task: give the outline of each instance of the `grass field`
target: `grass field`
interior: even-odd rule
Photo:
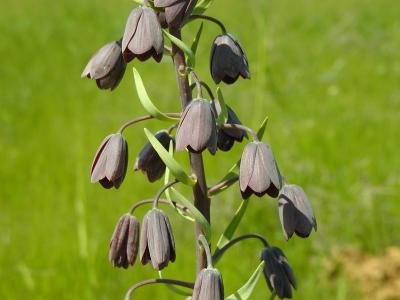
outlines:
[[[270,118],[265,138],[273,148],[282,172],[290,181],[303,186],[314,206],[319,228],[307,241],[296,237],[285,243],[280,227],[276,200],[252,198],[245,218],[239,229],[239,233],[256,232],[267,236],[270,242],[284,249],[296,273],[299,287],[294,299],[364,299],[354,284],[339,274],[334,281],[325,277],[325,263],[334,248],[354,246],[374,255],[380,255],[387,246],[400,246],[400,165],[399,142],[400,98],[400,3],[393,0],[268,0],[236,1],[216,0],[208,14],[219,17],[246,48],[253,79],[223,88],[225,98],[248,126],[255,128],[267,114]],[[137,281],[158,276],[149,268],[138,265],[126,271],[112,268],[107,260],[109,239],[116,221],[138,199],[152,197],[162,183],[150,185],[141,174],[132,172],[134,159],[146,139],[140,126],[127,130],[130,159],[128,176],[120,190],[107,191],[89,183],[88,172],[94,152],[103,137],[116,130],[122,122],[144,113],[134,90],[130,64],[121,86],[113,93],[96,90],[95,83],[80,79],[81,71],[92,53],[106,42],[116,39],[122,34],[127,16],[134,5],[129,1],[73,1],[26,0],[4,3],[0,16],[1,39],[0,48],[0,153],[2,158],[0,172],[0,299],[121,299],[128,287]],[[144,78],[150,94],[159,107],[172,112],[180,107],[171,62],[166,57],[161,64],[133,62]],[[258,243],[250,241],[228,253],[220,265],[228,295],[243,283],[258,264]],[[194,280],[194,251],[187,250],[193,242],[193,231],[169,210],[177,241],[177,262],[165,270],[165,276]],[[239,190],[236,185],[223,195],[213,199],[214,244],[240,202]],[[243,145],[237,145],[229,154],[206,155],[206,169],[210,183],[218,181],[242,153]],[[210,24],[205,30],[199,49],[198,74],[209,82],[208,58],[211,41],[218,29]],[[142,289],[136,299],[180,299],[163,287]],[[260,279],[252,299],[265,299],[269,293],[264,282]],[[185,32],[185,40],[190,41],[199,24],[192,24]],[[153,120],[145,125],[154,131],[163,126]]]

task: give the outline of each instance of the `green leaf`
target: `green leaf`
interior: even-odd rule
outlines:
[[[176,211],[176,212],[184,218],[192,222],[195,222],[195,220],[191,217],[186,214],[175,206],[172,201],[169,189],[169,187],[165,192],[166,197],[168,201],[169,201],[171,205]],[[167,166],[164,178],[164,184],[168,184],[170,181],[170,170]],[[170,141],[169,149],[169,153],[173,158],[173,152],[174,148],[173,143],[174,142]]]
[[[150,99],[145,88],[141,77],[138,71],[134,68],[133,69],[134,79],[137,92],[139,98],[141,103],[147,112],[153,117],[163,121],[176,121],[180,119],[169,117],[160,111],[153,103]]]
[[[235,213],[231,221],[223,233],[220,237],[217,244],[217,250],[221,249],[223,247],[231,240],[235,233],[246,211],[248,206],[249,200],[242,200],[241,204]]]
[[[265,131],[268,121],[268,115],[263,121],[261,124],[261,125],[257,132],[257,136],[260,141],[261,141],[264,135]]]
[[[213,1],[214,0],[200,0],[195,7],[192,13],[192,14],[196,15],[200,15],[204,13],[211,5]]]
[[[179,48],[187,55],[188,59],[188,65],[193,66],[195,65],[195,56],[190,47],[188,46],[182,41],[169,33],[167,30],[163,29],[163,31],[167,38]]]
[[[191,47],[191,51],[192,51],[195,56],[196,54],[200,38],[202,33],[203,27],[203,22],[202,22],[192,43]]]
[[[251,276],[247,282],[238,290],[233,294],[226,298],[226,299],[233,300],[245,300],[249,299],[254,289],[263,270],[263,269],[265,262],[261,262],[255,271]]]
[[[221,111],[219,115],[218,114],[217,122],[218,124],[222,124],[226,123],[228,118],[228,114],[224,99],[221,89],[218,86],[217,91],[217,95],[218,101],[220,105]]]
[[[184,196],[174,188],[172,186],[171,190],[174,195],[180,203],[187,207],[191,212],[196,220],[201,226],[204,232],[205,238],[206,236],[207,241],[211,241],[211,230],[209,222],[206,219],[200,211],[195,207],[193,203]]]
[[[150,131],[144,128],[145,134],[155,150],[158,154],[162,160],[170,170],[170,171],[175,177],[177,179],[181,182],[187,185],[192,186],[197,182],[190,178],[186,173],[183,168],[173,157],[155,137]]]

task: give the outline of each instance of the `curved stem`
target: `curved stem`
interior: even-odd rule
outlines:
[[[202,86],[201,82],[199,78],[193,69],[189,67],[187,67],[187,69],[189,73],[193,79],[198,91],[197,98],[203,98],[202,91]]]
[[[251,129],[243,125],[235,124],[226,123],[224,124],[219,125],[220,128],[235,129],[240,129],[247,132],[252,136],[254,141],[259,141],[257,134]]]
[[[220,182],[208,189],[208,195],[210,196],[218,194],[221,191],[226,188],[230,186],[239,180],[239,176],[237,176],[232,178],[224,180]]]
[[[251,238],[260,240],[263,244],[264,247],[268,248],[270,247],[268,242],[265,238],[260,235],[256,234],[247,234],[238,237],[230,241],[223,247],[221,249],[217,249],[212,257],[213,262],[216,263],[225,252],[227,250],[237,243],[246,239],[251,239]]]
[[[222,22],[217,19],[210,16],[202,15],[191,15],[187,22],[189,22],[196,19],[200,19],[210,21],[218,25],[221,29],[224,34],[227,32],[225,27]]]
[[[128,127],[134,124],[147,120],[153,119],[154,117],[150,115],[144,115],[146,116],[141,116],[131,120],[122,125],[117,132],[117,133],[121,133]],[[165,113],[166,116],[180,118],[181,114],[182,113]]]
[[[211,89],[208,84],[203,81],[200,81],[200,84],[205,88],[211,99],[215,99],[214,95]],[[191,90],[193,90],[195,86],[197,86],[196,82],[195,84],[194,82],[190,87]]]
[[[159,199],[158,202],[163,204],[167,204],[170,205],[171,203],[172,202],[173,206],[185,213],[190,214],[190,210],[186,207],[174,201],[168,201],[170,200],[164,199]],[[154,203],[154,198],[150,199],[147,199],[136,202],[130,209],[129,212],[129,214],[133,215],[134,210],[141,206]]]
[[[211,254],[209,245],[204,235],[200,235],[198,238],[198,242],[201,243],[205,251],[207,259],[207,267],[210,268],[212,267],[212,260],[213,262],[212,256]]]
[[[173,125],[172,125],[166,129],[169,135],[171,135],[172,131],[177,128],[177,126],[179,125],[175,124]]]
[[[175,184],[179,182],[176,178],[175,180],[171,181],[162,187],[158,192],[154,200],[153,204],[153,208],[157,208],[158,207],[158,203],[160,198],[162,194],[163,193],[169,188]]]
[[[176,280],[170,279],[150,279],[138,283],[132,286],[127,292],[125,296],[125,300],[129,300],[134,291],[139,288],[147,285],[159,283],[176,285],[192,289],[194,288],[194,283]]]

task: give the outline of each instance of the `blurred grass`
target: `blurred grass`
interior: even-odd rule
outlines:
[[[253,198],[239,232],[258,232],[267,236],[270,242],[283,248],[295,270],[299,283],[295,299],[357,299],[361,297],[344,277],[335,282],[324,279],[324,261],[335,246],[354,245],[372,253],[381,253],[386,246],[400,244],[400,175],[399,137],[400,101],[400,4],[392,0],[366,0],[234,1],[216,0],[209,13],[220,18],[243,45],[250,61],[253,80],[222,88],[226,99],[247,125],[256,128],[266,114],[270,117],[266,138],[273,148],[282,172],[292,182],[302,185],[312,201],[320,229],[305,241],[296,237],[285,243],[280,229],[276,200]],[[129,171],[121,190],[105,191],[98,186],[89,184],[88,171],[94,151],[104,136],[116,130],[122,122],[143,113],[135,94],[130,66],[120,87],[112,93],[97,90],[93,82],[78,78],[90,55],[103,44],[120,36],[132,5],[129,1],[115,2],[85,0],[71,1],[26,0],[22,2],[8,2],[1,13],[0,73],[0,151],[2,158],[0,173],[0,299],[121,299],[129,286],[138,280],[157,276],[150,268],[137,266],[126,271],[113,269],[107,261],[108,242],[115,223],[134,201],[153,195],[160,185],[149,185],[143,176]],[[162,109],[173,111],[179,108],[173,70],[167,57],[161,64],[133,62],[141,73],[152,97]],[[258,244],[250,241],[228,253],[220,265],[228,295],[246,280],[258,263]],[[194,253],[188,249],[193,243],[193,232],[183,220],[173,217],[172,221],[177,241],[178,260],[165,271],[165,276],[194,280]],[[213,200],[214,242],[240,202],[239,189],[235,187]],[[239,156],[244,145],[237,145],[230,154],[219,153],[214,157],[206,154],[208,183],[217,181]],[[209,46],[218,28],[208,25],[199,47],[198,74],[209,82],[208,65]],[[145,139],[142,129],[138,126],[127,131],[130,150],[130,168]],[[170,299],[176,297],[163,287],[139,290],[136,297]],[[267,289],[261,279],[252,299],[265,299]],[[194,24],[184,32],[190,40],[199,24]],[[155,131],[163,125],[151,120],[146,126]]]

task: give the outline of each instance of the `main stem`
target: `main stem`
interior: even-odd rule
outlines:
[[[208,191],[205,176],[202,154],[190,153],[190,161],[192,173],[196,175],[197,179],[197,184],[193,187],[194,205],[203,215],[210,223],[210,200],[208,197]],[[184,109],[188,103],[192,100],[191,92],[187,76],[183,76],[179,70],[185,70],[186,64],[184,54],[174,43],[172,46],[172,54],[175,67],[182,107]],[[207,267],[207,259],[205,251],[196,243],[197,247],[196,251],[197,263],[197,273],[202,269]],[[200,235],[205,235],[201,228],[200,224],[196,222],[196,226],[195,230],[196,234],[196,242]],[[180,29],[170,28],[170,33],[179,39],[181,39],[181,33]]]

